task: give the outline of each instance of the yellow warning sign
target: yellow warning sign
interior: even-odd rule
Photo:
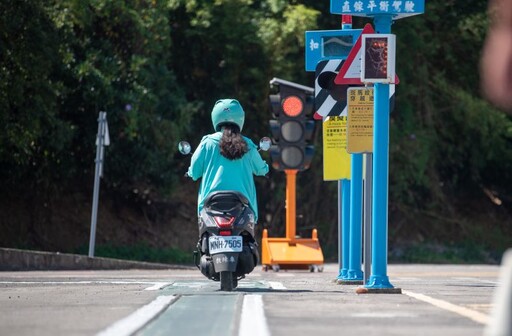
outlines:
[[[347,116],[338,116],[336,117],[328,117],[323,123],[323,144],[324,176],[324,181],[330,181],[344,179],[350,179],[350,155],[347,151]]]
[[[374,112],[374,92],[373,88],[349,88],[347,94],[348,125],[347,130],[347,152],[352,154],[359,153],[371,153],[373,150],[373,134]]]

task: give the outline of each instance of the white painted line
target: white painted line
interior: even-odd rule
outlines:
[[[142,307],[126,317],[120,320],[97,334],[97,336],[129,336],[141,328],[172,303],[177,298],[173,295],[169,296],[160,296],[150,303]]]
[[[177,287],[182,288],[180,287],[191,288],[201,288],[209,285],[209,284],[213,282],[211,281],[203,280],[205,281],[183,282],[175,282],[171,285],[174,287]]]
[[[42,285],[73,285],[94,284],[105,284],[128,285],[153,285],[152,287],[158,284],[164,284],[161,282],[135,281],[108,281],[101,280],[97,281],[0,281],[0,284],[12,284],[14,285],[19,284]],[[171,283],[165,283],[168,284],[173,284]]]
[[[173,284],[173,282],[162,282],[122,281],[106,281],[100,280],[102,281],[0,281],[0,284],[7,284],[14,285],[18,284],[25,285],[82,285],[98,284],[117,285],[152,285],[144,289],[150,291],[159,290],[165,287]]]
[[[146,288],[144,290],[152,291],[157,290],[159,290],[165,287],[169,286],[173,284],[173,282],[157,282],[159,283],[154,283],[154,285]]]
[[[431,304],[439,308],[449,311],[453,312],[460,315],[468,318],[476,322],[483,324],[487,324],[489,320],[489,316],[485,314],[479,312],[465,307],[459,306],[443,300],[433,298],[426,295],[403,290],[402,293],[409,296],[414,298]]]
[[[287,289],[283,284],[279,282],[269,281],[268,283],[270,287],[270,288],[278,290],[285,290]]]
[[[264,312],[262,297],[261,295],[245,295],[244,297],[241,316],[239,332],[238,336],[270,336],[270,331],[269,331]]]

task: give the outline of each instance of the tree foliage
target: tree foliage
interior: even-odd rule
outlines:
[[[107,150],[104,184],[116,196],[149,195],[162,199],[174,194],[187,163],[175,153],[178,140],[189,139],[195,146],[203,134],[211,132],[210,110],[218,98],[235,97],[241,101],[247,114],[244,132],[255,140],[267,134],[269,79],[278,77],[313,87],[314,74],[304,72],[304,30],[339,29],[339,16],[329,14],[329,1],[263,0],[176,0],[161,1],[139,0],[36,0],[26,1],[4,0],[0,5],[0,184],[4,190],[44,195],[71,190],[88,190],[93,173],[98,112],[107,111],[111,143]],[[394,22],[393,31],[397,36],[397,70],[400,80],[396,95],[396,107],[391,116],[390,163],[390,210],[413,218],[417,212],[434,213],[451,220],[458,217],[454,198],[480,199],[481,195],[496,197],[503,201],[500,211],[510,220],[510,203],[512,199],[512,123],[509,117],[480,98],[478,64],[487,26],[485,3],[475,0],[427,1],[425,14]],[[311,170],[299,175],[298,202],[304,227],[321,226],[320,235],[334,250],[336,235],[337,197],[336,183],[322,182],[321,134],[316,134],[317,153]],[[284,181],[282,174],[272,173],[272,182],[257,181],[266,224],[276,224],[283,215]],[[369,21],[354,19],[354,29]]]

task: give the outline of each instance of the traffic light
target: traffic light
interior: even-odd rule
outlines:
[[[275,145],[271,147],[270,152],[273,168],[277,170],[284,170],[291,169],[303,171],[309,168],[314,152],[314,146],[309,144],[313,136],[315,123],[312,119],[312,114],[314,102],[314,89],[306,86],[283,80],[278,78],[273,78],[270,82],[271,85],[277,87],[278,92],[269,96],[271,111],[273,115],[274,119],[270,120],[270,127]]]

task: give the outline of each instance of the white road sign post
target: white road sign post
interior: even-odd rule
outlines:
[[[108,146],[110,142],[108,130],[108,126],[106,116],[106,112],[100,112],[98,120],[98,130],[96,142],[97,148],[95,163],[95,174],[93,196],[93,201],[91,219],[90,241],[89,246],[89,257],[94,257],[96,229],[99,197],[100,179],[103,173],[104,146]]]

